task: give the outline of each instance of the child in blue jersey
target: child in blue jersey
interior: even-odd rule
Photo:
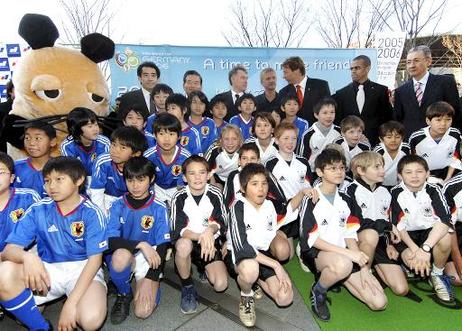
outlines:
[[[155,105],[155,110],[153,114],[149,116],[147,120],[146,131],[152,134],[153,132],[153,124],[157,115],[161,113],[166,111],[165,103],[168,96],[174,93],[171,87],[165,84],[159,83],[152,88],[151,97]]]
[[[123,176],[123,168],[125,163],[133,156],[140,156],[147,148],[146,138],[140,131],[133,127],[120,127],[113,132],[111,136],[111,143],[109,153],[99,156],[94,165],[91,183],[88,193],[91,199],[103,212],[107,213],[112,202],[117,198],[127,192],[127,188]]]
[[[217,137],[220,136],[222,129],[229,123],[224,120],[227,114],[227,110],[226,101],[222,96],[218,95],[215,95],[210,101],[209,105],[209,109],[212,115],[212,118],[214,122],[217,129]]]
[[[12,231],[14,226],[24,214],[26,209],[34,203],[40,200],[39,195],[34,191],[30,189],[18,188],[12,188],[11,185],[14,181],[14,162],[10,156],[0,151],[0,262],[1,260],[1,253],[6,245],[5,241],[7,237]]]
[[[125,164],[123,172],[127,187],[129,192],[125,194],[114,202],[110,208],[108,229],[109,243],[109,248],[113,253],[108,264],[111,279],[117,287],[118,295],[111,312],[111,324],[120,324],[128,317],[131,301],[135,298],[134,306],[135,316],[144,319],[150,316],[158,304],[160,297],[159,279],[162,271],[168,244],[170,240],[170,230],[166,206],[151,193],[149,189],[155,178],[155,168],[152,162],[144,157],[133,157]],[[133,272],[136,280],[136,289],[134,297],[131,290],[130,281]]]
[[[296,95],[292,94],[288,94],[282,98],[281,103],[281,111],[283,112],[284,116],[283,122],[293,123],[297,127],[298,131],[297,142],[297,146],[301,144],[301,139],[305,132],[309,129],[309,125],[308,121],[297,116],[297,114],[300,109],[299,99]]]
[[[144,109],[137,105],[133,105],[132,107],[120,111],[120,118],[122,119],[124,126],[132,126],[134,127],[144,134],[147,142],[148,148],[154,147],[156,143],[155,138],[153,134],[145,130],[146,129],[148,114]]]
[[[256,99],[251,93],[245,93],[236,101],[236,105],[241,114],[236,115],[231,118],[229,123],[238,126],[241,130],[244,141],[251,137],[252,133],[252,128],[254,119],[253,119],[252,115],[256,108]]]
[[[157,198],[161,201],[165,201],[169,203],[175,192],[184,185],[181,167],[183,163],[191,154],[185,149],[177,145],[181,132],[181,126],[180,121],[173,115],[168,113],[164,113],[159,115],[154,124],[154,132],[157,142],[156,146],[146,151],[144,155],[153,162],[156,168],[155,193]]]
[[[62,156],[71,156],[80,160],[84,165],[89,180],[91,179],[92,169],[94,162],[99,155],[109,152],[109,148],[110,142],[108,138],[100,134],[100,129],[97,120],[96,114],[91,109],[80,107],[75,108],[68,114],[66,123],[68,129],[69,135],[61,144],[60,148]],[[89,187],[89,182],[86,183]]]
[[[201,139],[201,143],[202,153],[206,154],[205,153],[210,146],[217,138],[217,132],[215,122],[211,118],[203,116],[208,108],[209,103],[207,97],[203,92],[199,91],[194,91],[189,94],[188,103],[190,115],[188,122],[189,125],[196,129],[199,133]]]
[[[79,327],[85,330],[95,330],[100,328],[106,316],[106,288],[101,267],[103,251],[108,248],[106,227],[108,222],[100,209],[90,201],[79,194],[79,189],[83,188],[86,172],[81,162],[71,157],[60,157],[49,160],[43,169],[46,190],[49,197],[34,204],[28,209],[6,240],[7,244],[2,254],[2,262],[0,266],[0,304],[31,330],[50,330],[51,327],[41,314],[37,306],[66,295],[67,299],[60,313],[58,330],[71,330]],[[35,240],[37,242],[38,254],[23,249]]]
[[[46,195],[42,173],[42,169],[47,162],[51,157],[52,149],[57,146],[56,135],[56,130],[49,124],[40,121],[29,124],[25,129],[24,146],[29,157],[15,162],[15,182],[12,184],[17,188],[27,188],[35,190],[42,198]]]
[[[175,194],[172,200],[171,219],[172,239],[175,243],[175,263],[182,284],[181,305],[181,311],[185,314],[190,314],[195,312],[198,306],[197,295],[191,275],[191,263],[197,264],[198,270],[205,270],[208,279],[213,286],[215,291],[222,292],[227,288],[227,276],[226,267],[222,259],[219,237],[225,235],[227,222],[226,216],[227,212],[223,201],[223,197],[219,189],[207,183],[211,176],[209,165],[202,156],[193,155],[183,163],[182,170],[186,186]]]
[[[193,156],[193,154],[202,155],[202,150],[200,136],[198,131],[193,127],[188,124],[185,120],[187,116],[188,106],[188,101],[186,97],[181,94],[172,94],[167,98],[166,103],[166,108],[167,112],[173,115],[180,121],[181,127],[181,132],[178,144],[189,151]],[[155,129],[154,132],[155,135]]]

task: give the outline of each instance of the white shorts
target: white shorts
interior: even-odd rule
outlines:
[[[154,187],[155,194],[157,199],[163,202],[168,201],[169,205],[172,199],[173,195],[178,191],[178,188],[176,187],[165,189],[155,184]]]
[[[54,263],[43,262],[44,265],[50,277],[51,287],[46,296],[34,295],[36,305],[40,305],[61,297],[64,295],[68,296],[73,290],[88,260],[81,260],[83,261],[78,261]],[[100,268],[95,276],[93,280],[99,281],[105,288],[106,286],[102,269]]]
[[[150,267],[148,262],[141,251],[135,255],[134,267],[133,265],[132,272],[137,282],[145,277]],[[155,249],[156,249],[156,246],[151,246]]]

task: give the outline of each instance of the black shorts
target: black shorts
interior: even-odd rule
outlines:
[[[216,239],[215,242],[215,246],[216,250],[215,255],[211,260],[206,261],[202,258],[201,257],[201,248],[200,244],[196,241],[193,241],[193,247],[191,253],[191,262],[195,264],[200,271],[204,271],[206,266],[211,263],[218,261],[222,261],[221,246],[221,245],[218,239]]]
[[[381,219],[374,221],[370,219],[364,219],[363,221],[362,219],[358,233],[359,233],[364,230],[369,229],[375,230],[379,235],[383,235],[386,232],[390,232],[392,228],[392,223]]]
[[[433,228],[429,228],[423,230],[409,231],[407,232],[415,244],[420,247],[427,239],[430,232],[431,232]],[[395,247],[400,254],[406,249],[408,248],[406,244],[402,241],[395,245]]]
[[[374,258],[373,265],[386,264],[393,264],[398,265],[400,264],[398,260],[393,260],[389,258],[387,252],[386,253],[387,242],[387,238],[384,236],[380,236],[379,239],[375,252]]]
[[[263,281],[265,281],[269,278],[276,275],[273,269],[269,267],[259,263],[259,279]],[[237,272],[236,274],[235,267],[236,267],[232,261],[231,253],[228,249],[228,253],[226,257],[225,256],[226,263],[229,273],[232,278],[234,274],[237,278]],[[263,254],[275,260],[276,260],[271,254],[269,250],[265,251],[259,250],[259,253]]]
[[[300,229],[300,220],[298,217],[297,219],[281,227],[279,230],[286,234],[287,238],[297,238],[299,237]]]
[[[320,273],[316,266],[315,260],[319,254],[320,250],[314,247],[311,247],[310,249],[306,251],[301,251],[300,256],[304,264],[308,267],[315,277],[316,281],[319,277]],[[351,274],[360,271],[360,267],[357,263],[353,262],[353,266]]]
[[[455,233],[458,243],[459,251],[462,252],[462,222],[456,222],[455,227]],[[452,262],[452,257],[450,253],[448,260],[448,262]]]

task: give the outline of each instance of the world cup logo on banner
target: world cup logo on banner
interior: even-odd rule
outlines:
[[[136,53],[128,48],[126,48],[124,52],[116,52],[115,55],[115,61],[119,67],[121,67],[124,71],[128,71],[139,66],[140,62],[140,60]]]

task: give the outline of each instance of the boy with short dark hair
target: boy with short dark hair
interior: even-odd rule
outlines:
[[[49,197],[34,204],[28,209],[6,240],[7,244],[3,252],[0,267],[0,304],[31,330],[50,330],[51,326],[43,317],[36,305],[40,305],[66,295],[68,295],[60,314],[58,329],[69,330],[79,327],[85,330],[95,330],[100,328],[106,316],[106,289],[101,265],[103,251],[107,250],[107,220],[99,208],[80,194],[79,190],[83,188],[86,175],[85,168],[79,160],[71,157],[59,157],[49,160],[43,169],[46,190]],[[25,250],[35,239],[37,243],[38,254]]]
[[[368,256],[359,249],[357,241],[357,231],[360,226],[360,215],[356,215],[353,207],[351,198],[338,191],[338,185],[342,183],[345,176],[346,161],[344,156],[338,151],[331,149],[326,149],[317,156],[315,163],[315,169],[322,182],[315,188],[319,193],[319,199],[316,203],[305,198],[300,211],[301,223],[300,242],[302,260],[316,276],[317,281],[312,287],[310,293],[312,310],[320,320],[326,321],[330,319],[330,314],[327,304],[327,290],[340,280],[354,296],[366,304],[373,310],[383,310],[387,304],[387,299],[382,288],[367,266]]]
[[[175,116],[179,121],[181,125],[181,132],[178,144],[184,148],[192,155],[202,155],[202,150],[200,136],[199,132],[195,128],[191,126],[186,122],[186,118],[188,110],[188,100],[185,96],[181,94],[176,93],[169,96],[166,101],[166,108],[167,112]]]
[[[456,170],[459,172],[462,168],[460,153],[461,142],[462,138],[459,130],[455,128],[451,127],[454,114],[454,110],[451,105],[443,101],[436,102],[429,106],[426,111],[426,122],[428,126],[412,133],[409,139],[409,143],[412,153],[423,157],[427,162],[431,176],[436,178],[438,182],[446,182],[452,177]]]
[[[299,145],[304,134],[309,128],[309,122],[297,116],[297,114],[300,109],[299,99],[296,95],[292,94],[286,94],[281,100],[280,107],[282,112],[285,116],[283,121],[295,124],[298,130],[297,145]]]
[[[120,324],[128,317],[131,301],[135,298],[134,307],[135,315],[139,318],[145,319],[150,316],[159,303],[160,297],[160,279],[167,250],[167,246],[170,241],[170,228],[165,204],[156,198],[149,190],[155,179],[155,168],[152,162],[144,157],[138,156],[128,160],[124,166],[123,172],[128,192],[114,202],[110,208],[108,228],[109,248],[112,252],[108,265],[110,277],[117,289],[118,295],[111,312],[111,324]],[[136,289],[134,297],[131,290],[130,280],[133,273],[136,280]]]
[[[256,99],[252,94],[248,93],[244,93],[241,97],[238,98],[236,102],[236,106],[240,113],[234,116],[230,119],[229,123],[237,126],[240,128],[244,141],[252,136],[252,128],[254,120],[252,116],[253,113],[256,109]]]
[[[15,181],[12,186],[19,188],[28,188],[36,191],[42,197],[46,196],[42,171],[45,164],[50,160],[52,149],[57,146],[56,133],[54,127],[47,123],[40,121],[34,122],[26,126],[24,132],[24,146],[29,157],[15,162]]]
[[[379,128],[379,135],[380,143],[375,147],[373,151],[379,153],[384,159],[384,164],[385,176],[382,185],[390,189],[398,183],[397,164],[402,157],[410,154],[410,147],[403,139],[405,132],[404,126],[400,122],[394,121],[390,121],[383,124]]]
[[[147,144],[145,136],[137,129],[133,127],[120,127],[113,132],[110,138],[111,142],[109,154],[103,154],[97,158],[93,168],[91,185],[88,191],[91,200],[106,213],[114,200],[128,191],[123,176],[123,168],[125,163],[133,156],[140,156],[147,149]]]
[[[348,169],[352,158],[356,155],[364,151],[370,150],[370,145],[366,138],[365,138],[363,134],[364,130],[364,123],[360,117],[353,115],[349,115],[341,121],[340,125],[342,136],[337,139],[334,143],[338,144],[344,149],[344,153],[346,160]],[[362,141],[362,139],[366,139],[366,141]]]
[[[368,267],[374,266],[382,280],[386,283],[395,294],[403,296],[407,294],[408,288],[406,277],[397,260],[399,255],[391,243],[398,243],[400,239],[398,230],[389,219],[391,196],[388,190],[380,184],[383,180],[385,174],[383,157],[379,154],[374,152],[366,151],[355,156],[351,161],[351,169],[355,179],[346,189],[345,193],[353,200],[352,204],[361,216],[361,223],[358,232],[358,241],[359,249],[369,256]]]
[[[210,101],[209,105],[209,109],[212,115],[212,118],[215,123],[217,130],[217,136],[218,138],[221,134],[222,129],[229,123],[224,120],[227,114],[227,110],[226,101],[221,95],[215,95]]]
[[[178,145],[181,133],[181,124],[177,117],[169,113],[161,113],[154,123],[153,129],[157,144],[156,146],[147,150],[143,155],[154,163],[156,171],[155,189],[156,197],[161,201],[166,201],[168,205],[176,191],[184,185],[181,166],[186,159],[191,155],[188,150]]]
[[[415,155],[410,155],[402,157],[398,164],[398,172],[402,182],[391,190],[392,197],[391,214],[392,221],[400,232],[401,242],[395,246],[405,264],[423,277],[430,276],[431,283],[439,299],[446,302],[451,302],[454,296],[450,281],[443,272],[451,250],[451,238],[449,230],[454,228],[448,206],[439,186],[426,182],[430,174],[427,162],[422,157]]]
[[[317,156],[324,149],[326,145],[332,143],[341,136],[340,128],[334,124],[337,104],[333,98],[327,97],[324,98],[316,104],[313,110],[314,116],[317,120],[302,137],[298,150],[298,154],[308,160],[311,169],[314,169],[314,162]]]
[[[171,217],[172,239],[175,243],[175,263],[182,284],[181,305],[181,311],[185,314],[193,314],[197,309],[197,295],[191,275],[191,262],[196,264],[199,270],[205,270],[208,279],[213,286],[215,291],[222,292],[227,288],[227,276],[226,267],[222,260],[220,237],[226,233],[227,221],[226,217],[227,213],[221,192],[217,187],[207,184],[211,176],[209,165],[202,156],[193,155],[184,161],[182,168],[183,177],[187,185],[177,192],[172,198]]]
[[[22,188],[14,188],[10,186],[14,181],[15,176],[14,169],[14,160],[8,155],[6,153],[0,152],[0,262],[1,260],[1,254],[6,244],[5,240],[12,231],[15,225],[24,214],[28,207],[40,200],[40,196],[34,190]]]

